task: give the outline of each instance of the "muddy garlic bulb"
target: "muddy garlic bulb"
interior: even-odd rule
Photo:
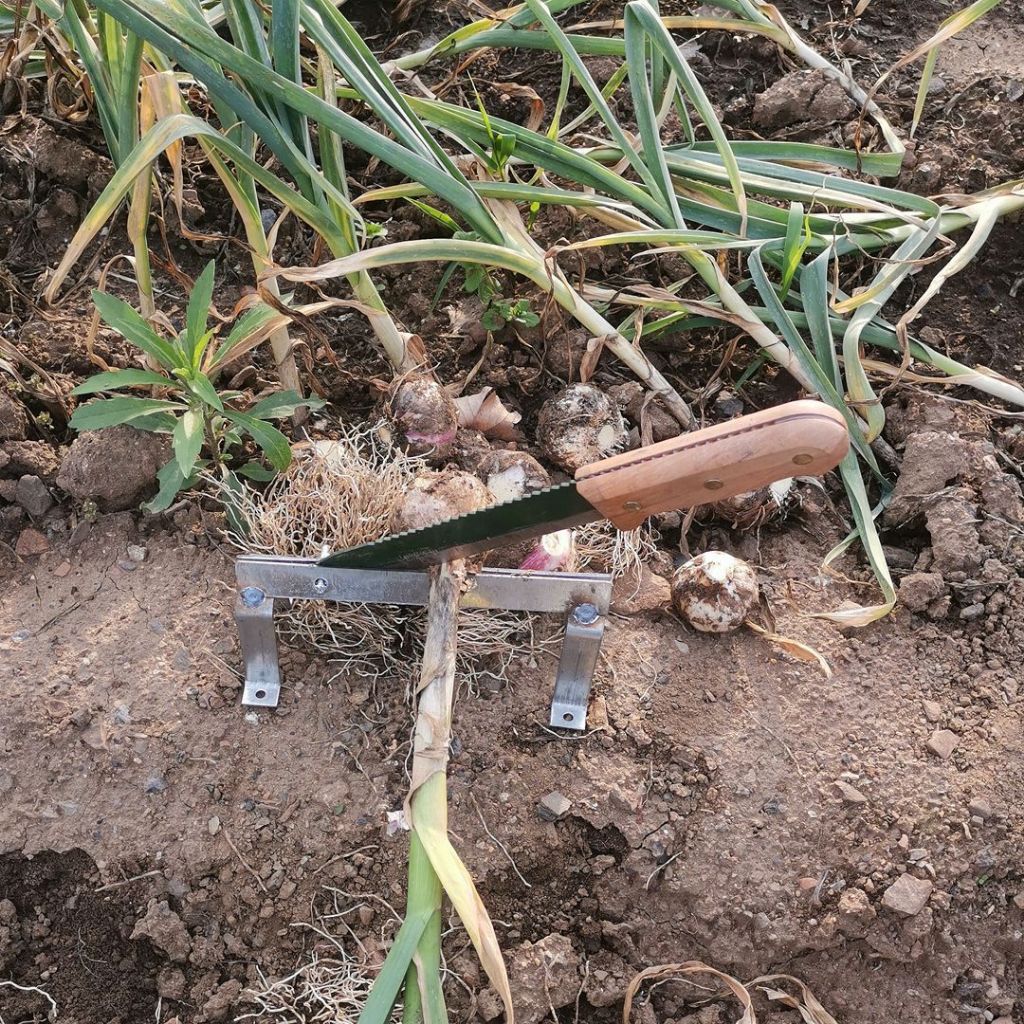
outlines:
[[[793,478],[786,478],[751,492],[745,492],[712,504],[705,506],[715,517],[730,524],[733,529],[744,530],[755,528],[764,523],[785,516],[793,496]]]
[[[703,632],[727,633],[740,627],[758,602],[759,590],[756,574],[749,564],[723,551],[708,551],[696,556],[676,570],[672,580],[672,597],[675,608],[692,627]]]
[[[563,469],[573,472],[583,466],[607,457],[625,447],[629,435],[622,416],[615,403],[601,390],[591,385],[575,384],[546,402],[541,409],[538,421],[537,438],[545,454]]]
[[[413,454],[427,455],[438,460],[445,458],[451,450],[458,427],[458,413],[455,403],[445,388],[435,380],[425,377],[413,377],[398,383],[388,402],[387,413],[401,440]]]
[[[462,471],[450,468],[442,471],[427,471],[417,476],[395,514],[392,526],[394,532],[419,529],[447,519],[491,505],[493,501],[488,489],[477,477]]]

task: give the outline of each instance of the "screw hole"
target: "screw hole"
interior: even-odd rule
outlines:
[[[563,713],[563,721],[568,722],[572,722],[574,719],[574,714],[569,712],[565,712],[567,713]]]
[[[260,700],[265,699],[267,695],[267,691],[264,689],[260,689],[255,692],[255,697]]]

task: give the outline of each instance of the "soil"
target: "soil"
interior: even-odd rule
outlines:
[[[904,386],[888,395],[888,439],[903,457],[903,489],[883,525],[902,600],[893,614],[862,630],[843,630],[815,614],[872,594],[868,568],[851,553],[828,575],[821,559],[847,533],[839,490],[802,485],[790,514],[745,532],[698,524],[686,538],[690,551],[724,547],[759,567],[766,623],[823,654],[832,676],[746,630],[723,637],[694,633],[664,607],[609,618],[586,735],[556,735],[545,727],[555,661],[547,651],[519,651],[505,679],[459,694],[449,780],[452,835],[495,922],[524,1020],[616,1022],[629,978],[649,965],[700,959],[745,980],[780,971],[801,978],[842,1024],[1024,1021],[1024,594],[1019,425],[1003,412]],[[69,127],[38,110],[9,115],[0,132],[0,270],[7,290],[4,337],[35,365],[21,365],[20,412],[0,405],[0,694],[0,1019],[42,1022],[54,1001],[61,1021],[88,1024],[237,1020],[258,1010],[250,992],[330,951],[320,928],[372,972],[393,940],[403,902],[407,839],[387,826],[406,794],[410,728],[405,682],[338,677],[325,656],[284,646],[281,707],[243,712],[232,562],[205,499],[189,499],[161,518],[82,505],[59,489],[57,468],[68,444],[66,391],[95,369],[83,346],[93,271],[53,310],[37,300],[39,274],[52,265],[109,171],[95,126]],[[945,48],[903,184],[931,194],[987,188],[1024,173],[1024,30],[1017,5],[1006,3]],[[979,259],[946,286],[919,321],[931,344],[1019,379],[1024,249],[1018,224],[999,224]],[[802,0],[779,7],[815,46],[848,59],[867,83],[952,12],[945,2],[874,0],[855,23],[825,4]],[[453,281],[432,310],[441,267],[381,273],[383,297],[427,340],[446,381],[468,372],[481,354],[456,312],[467,301]],[[373,409],[387,371],[355,317],[324,321],[305,349],[319,389],[354,420]],[[555,338],[522,330],[495,345],[477,380],[496,387],[533,438],[540,406],[573,372]],[[753,137],[756,97],[793,70],[770,50],[725,37],[694,63],[737,136]],[[673,1024],[715,1024],[738,1015],[716,992],[674,980],[656,987],[633,1019]],[[496,1019],[496,1006],[456,917],[445,938],[452,1020]],[[177,271],[194,274],[215,250],[227,255],[217,306],[227,311],[245,284],[241,253],[221,243],[181,240],[168,225],[174,257],[156,268],[159,287],[177,295]],[[666,371],[698,393],[726,356],[730,338],[713,334],[659,354]],[[374,47],[414,48],[448,22],[423,7],[390,27],[377,5],[359,4]],[[473,72],[487,82],[526,81],[543,95],[559,86],[535,53]],[[190,167],[203,232],[230,227],[215,181]],[[880,97],[897,122],[908,123],[916,80],[911,68],[894,76]],[[788,379],[762,373],[741,394],[752,408],[794,395]],[[786,124],[786,138],[843,141],[847,122]],[[382,212],[392,240],[433,230],[397,208]],[[111,365],[127,365],[129,352],[102,330],[93,351]],[[758,997],[767,1021],[795,1024],[796,1012]],[[16,479],[38,476],[31,512],[16,500]],[[113,228],[96,260],[127,251],[122,228]],[[721,372],[733,384],[751,359],[742,346]],[[922,289],[927,269],[893,300],[902,309]],[[603,363],[596,381],[607,388],[627,379]],[[665,524],[664,548],[678,557],[678,525]],[[271,380],[272,370],[258,353],[248,373]],[[555,238],[572,226],[555,221],[538,227]]]

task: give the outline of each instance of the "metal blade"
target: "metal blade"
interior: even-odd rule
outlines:
[[[355,568],[419,568],[449,560],[468,557],[492,549],[603,518],[601,514],[577,492],[575,483],[570,481],[516,499],[440,522],[431,526],[388,536],[379,540],[330,555],[320,560],[319,564],[328,567]]]

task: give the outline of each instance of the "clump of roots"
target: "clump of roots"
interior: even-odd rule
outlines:
[[[244,528],[234,539],[239,548],[258,553],[312,557],[366,543],[386,535],[413,482],[426,468],[423,460],[392,445],[383,431],[350,428],[337,439],[294,446],[292,464],[262,492],[248,491],[237,501],[238,518]],[[407,680],[419,662],[425,629],[425,609],[389,605],[299,601],[282,605],[276,619],[286,638],[326,653],[339,670],[372,679],[389,676]],[[532,620],[529,614],[468,609],[460,612],[459,667],[471,684],[482,675],[502,675],[516,649],[532,645]]]
[[[577,531],[575,540],[576,568],[582,571],[597,571],[610,573],[614,578],[627,575],[639,575],[642,565],[649,561],[657,554],[660,535],[649,521],[634,530],[626,531],[619,530],[610,521],[602,520],[583,526]]]

